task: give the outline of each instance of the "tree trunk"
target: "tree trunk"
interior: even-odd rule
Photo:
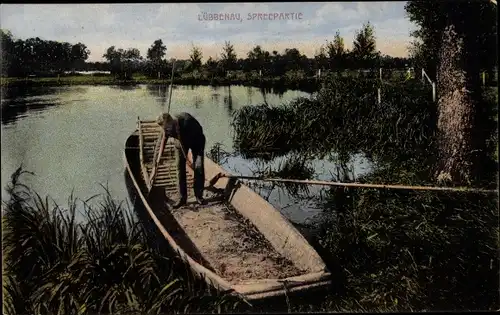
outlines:
[[[475,153],[475,146],[480,144],[475,141],[476,113],[477,104],[480,97],[480,80],[477,56],[465,49],[474,49],[464,36],[456,32],[453,24],[445,28],[439,58],[439,64],[437,76],[437,84],[438,98],[437,102],[438,118],[438,136],[439,162],[436,174],[438,182],[452,184],[470,184],[477,173],[479,164]],[[480,142],[485,139],[476,139]]]

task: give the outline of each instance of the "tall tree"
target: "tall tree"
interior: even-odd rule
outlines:
[[[286,71],[304,69],[304,67],[307,61],[307,57],[301,54],[299,50],[295,48],[290,48],[292,49],[285,49],[285,52],[283,56],[282,56],[285,63],[285,67]]]
[[[344,39],[341,37],[339,32],[337,31],[333,41],[327,43],[327,51],[329,59],[331,69],[335,68],[338,72],[345,68],[346,56],[346,52],[344,43]]]
[[[123,51],[122,54],[122,58],[121,58],[123,65],[123,73],[122,77],[126,79],[131,79],[133,74],[139,67],[139,65],[142,60],[139,49],[135,48],[130,48],[128,49]]]
[[[321,46],[314,56],[315,66],[316,69],[323,69],[327,68],[328,64],[327,50],[326,49],[324,46]]]
[[[0,45],[1,55],[1,76],[8,76],[11,65],[12,66],[14,55],[14,40],[11,32],[7,30],[0,29],[1,41]]]
[[[235,52],[234,47],[229,41],[226,41],[221,54],[221,63],[225,71],[235,70],[234,69],[237,61],[237,57]]]
[[[483,167],[487,166],[488,156],[486,141],[488,137],[488,109],[483,105],[479,73],[484,60],[496,58],[496,47],[492,48],[492,30],[496,31],[496,7],[487,1],[434,2],[425,4],[419,1],[409,1],[405,7],[410,19],[419,26],[417,33],[424,45],[436,55],[433,59],[437,66],[437,86],[438,100],[437,104],[438,120],[437,128],[438,132],[439,160],[436,173],[437,181],[461,184],[467,184],[483,175]]]
[[[260,45],[256,45],[252,50],[248,52],[247,57],[248,62],[251,69],[254,70],[264,70],[268,67],[271,60],[271,57],[269,52],[262,49]]]
[[[202,60],[203,56],[201,49],[193,45],[190,56],[191,66],[191,70],[200,70],[202,64]]]
[[[89,58],[90,52],[85,44],[80,43],[74,44],[71,49],[71,57],[72,63],[74,67],[82,67],[87,59]]]
[[[157,72],[159,77],[162,67],[162,61],[166,54],[167,48],[163,43],[164,42],[160,39],[154,41],[150,48],[148,48],[147,54],[147,58],[152,64],[152,68]]]
[[[376,60],[378,56],[376,49],[376,40],[374,30],[372,25],[368,22],[363,25],[362,29],[356,32],[354,43],[353,41],[352,55],[356,62],[358,62],[360,67],[367,68],[371,68],[375,66]]]
[[[215,60],[210,56],[207,60],[205,64],[205,68],[211,75],[215,75],[217,70],[217,61]]]

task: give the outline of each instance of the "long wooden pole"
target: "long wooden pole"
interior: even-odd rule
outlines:
[[[441,191],[470,192],[485,193],[493,193],[498,194],[498,190],[491,190],[460,187],[444,187],[422,186],[396,185],[373,184],[353,183],[347,183],[327,181],[309,180],[288,179],[276,178],[269,178],[237,175],[219,174],[209,181],[210,185],[213,185],[218,179],[222,177],[239,179],[254,180],[273,182],[290,183],[296,183],[310,185],[337,186],[345,187],[366,188],[391,189],[408,190],[418,190]]]
[[[173,82],[174,76],[175,60],[173,60],[172,68],[171,79],[170,87],[169,92],[169,99],[167,113],[170,113],[170,109],[172,94]]]

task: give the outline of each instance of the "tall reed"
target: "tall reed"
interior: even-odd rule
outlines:
[[[210,311],[217,312],[235,309],[241,303],[238,299],[218,294],[193,275],[184,264],[158,247],[152,246],[152,239],[144,225],[135,218],[130,209],[112,198],[107,190],[97,205],[71,197],[66,209],[54,203],[49,197],[43,198],[20,181],[25,172],[19,169],[13,174],[11,183],[7,188],[10,199],[4,202],[5,210],[5,231],[2,245],[6,259],[4,265],[8,280],[5,286],[5,313],[10,314],[72,314],[95,313],[138,312],[145,315],[162,312]],[[77,210],[81,207],[84,221],[77,221]]]

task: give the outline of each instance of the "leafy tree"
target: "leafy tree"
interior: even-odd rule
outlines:
[[[250,69],[255,70],[265,70],[269,64],[271,59],[270,53],[269,52],[262,49],[260,45],[256,45],[252,50],[248,52],[247,57],[248,62]]]
[[[162,69],[162,61],[166,54],[167,48],[163,43],[164,42],[160,39],[154,41],[150,48],[148,48],[147,54],[147,58],[152,64],[153,71],[158,72],[158,76]]]
[[[193,45],[190,57],[191,65],[191,70],[200,70],[200,69],[202,65],[202,59],[203,57],[201,49]]]
[[[346,56],[347,52],[345,48],[344,41],[339,32],[337,31],[333,41],[327,43],[326,52],[327,50],[330,65],[330,69],[334,68],[338,71],[340,71],[346,67],[345,63],[346,61]]]
[[[315,69],[326,69],[328,66],[328,62],[329,60],[327,56],[327,51],[325,47],[323,46],[321,46],[317,52],[314,57]]]
[[[235,51],[234,52],[234,47],[230,42],[226,41],[221,54],[221,64],[225,72],[226,71],[234,70],[236,64],[237,58]]]
[[[376,50],[376,40],[373,27],[368,21],[367,23],[363,25],[362,29],[357,31],[355,37],[353,44],[352,55],[360,66],[364,68],[373,68],[375,64],[378,54]]]
[[[140,51],[136,48],[132,48],[125,50],[120,48],[118,49],[114,46],[110,46],[106,51],[106,52],[103,56],[111,65],[111,70],[112,74],[118,75],[119,79],[132,79],[132,73],[137,70],[138,66],[142,59],[140,55]]]
[[[411,20],[420,27],[414,34],[422,43],[418,49],[425,49],[432,55],[422,58],[430,66],[426,71],[436,70],[438,100],[437,104],[438,120],[439,159],[436,172],[437,181],[457,183],[469,183],[481,175],[488,159],[487,138],[492,129],[489,123],[489,113],[483,104],[480,81],[480,71],[483,66],[491,66],[496,58],[496,8],[489,1],[431,2],[410,1],[404,6]]]
[[[305,68],[306,62],[307,57],[301,54],[299,50],[295,48],[290,48],[292,49],[285,49],[285,52],[283,56],[286,71],[303,69]]]
[[[14,55],[14,40],[11,32],[7,30],[0,29],[1,43],[0,41],[1,57],[1,75],[6,77],[9,73],[9,70],[12,64]]]
[[[72,46],[71,48],[71,52],[70,56],[72,63],[73,66],[76,67],[83,66],[85,62],[88,58],[90,54],[90,51],[88,50],[86,45],[81,43],[77,43],[77,44]]]
[[[206,70],[212,74],[216,74],[215,73],[217,69],[217,61],[215,60],[210,56],[207,60],[205,64],[205,66]]]
[[[422,68],[433,78],[435,78],[438,65],[438,56],[442,41],[442,35],[445,28],[449,23],[449,19],[454,15],[466,14],[466,12],[461,13],[454,10],[463,10],[465,5],[472,6],[476,6],[475,10],[481,15],[481,19],[470,23],[465,20],[461,21],[459,29],[474,27],[477,31],[477,41],[478,47],[477,52],[480,62],[480,67],[492,74],[493,67],[497,66],[497,18],[496,7],[486,0],[478,2],[480,3],[468,1],[455,8],[453,3],[432,2],[425,5],[416,1],[408,1],[405,7],[409,19],[419,27],[411,34],[416,40],[412,43],[411,52],[411,56],[415,58],[415,63],[417,67]]]

